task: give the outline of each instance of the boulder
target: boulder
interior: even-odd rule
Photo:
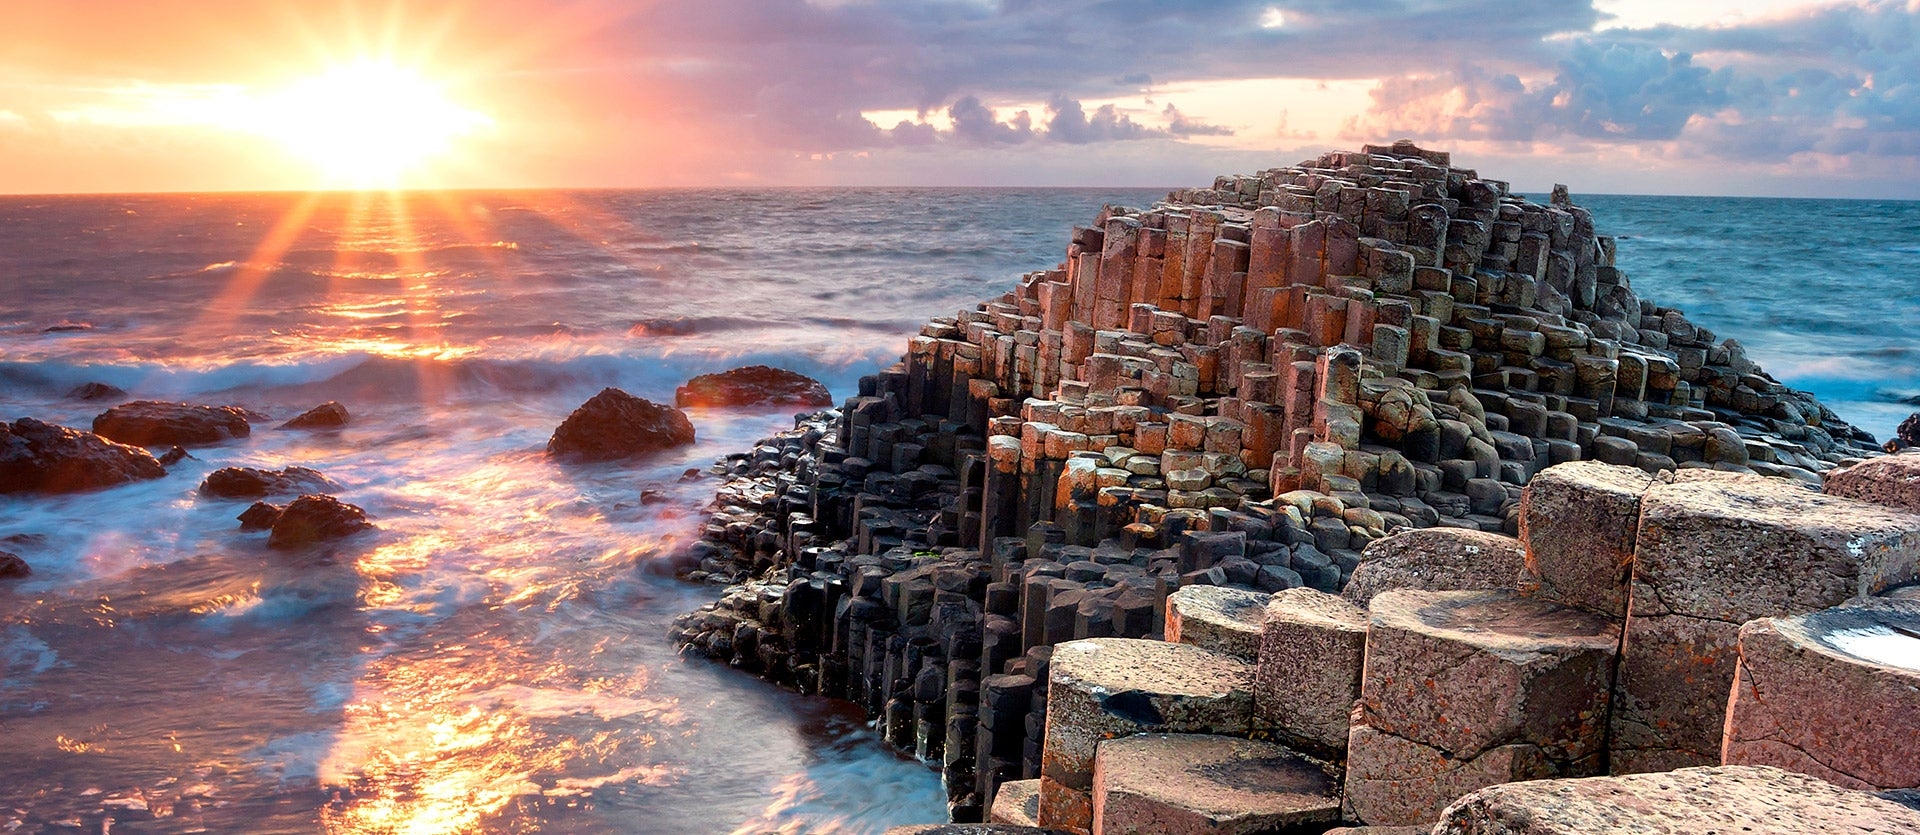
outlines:
[[[242,531],[265,530],[271,529],[286,508],[282,505],[276,505],[262,501],[254,503],[236,517],[241,523]]]
[[[86,382],[69,391],[66,396],[71,399],[93,402],[119,400],[124,399],[127,395],[126,391],[115,386],[98,382]]]
[[[1378,593],[1392,589],[1446,590],[1511,589],[1518,585],[1526,554],[1518,538],[1463,528],[1404,529],[1367,545],[1341,596],[1364,608]]]
[[[136,401],[114,407],[96,417],[91,425],[95,433],[118,442],[140,446],[197,445],[218,443],[250,435],[250,426],[247,411],[230,405],[221,407],[156,401]]]
[[[1851,498],[1920,513],[1920,450],[1869,459],[1847,467],[1834,469],[1825,473],[1823,490],[1826,494]]]
[[[291,548],[343,538],[373,528],[362,509],[327,495],[303,495],[293,501],[279,514],[272,526],[267,545],[277,548]]]
[[[674,408],[654,403],[614,388],[607,388],[588,400],[565,419],[555,431],[547,446],[548,455],[586,461],[613,460],[646,454],[693,443],[695,436],[694,428],[684,413]]]
[[[1280,740],[1311,753],[1332,757],[1345,755],[1352,709],[1359,696],[1368,619],[1366,611],[1335,595],[1297,587],[1274,594],[1265,608],[1255,680],[1255,728],[1272,732]]]
[[[1920,411],[1905,418],[1897,428],[1893,436],[1883,445],[1883,449],[1890,454],[1906,449],[1920,446]]]
[[[832,398],[825,386],[817,381],[795,372],[763,365],[754,365],[729,370],[721,373],[696,376],[675,391],[675,405],[682,407],[728,407],[774,405],[813,407],[831,406]]]
[[[221,498],[259,498],[276,494],[319,493],[341,489],[338,485],[316,471],[306,467],[291,466],[278,470],[268,470],[244,467],[228,467],[217,470],[207,476],[198,488],[201,494]]]
[[[1724,766],[1685,769],[1655,774],[1512,783],[1480,790],[1459,799],[1447,809],[1432,835],[1652,835],[1656,833],[1717,833],[1747,835],[1887,835],[1920,832],[1920,812],[1869,793],[1837,787],[1816,778],[1766,767]]]
[[[1640,511],[1640,496],[1653,485],[1654,478],[1640,469],[1588,460],[1557,465],[1540,472],[1524,487],[1521,504],[1521,541],[1525,549],[1521,590],[1529,595],[1621,619],[1627,614],[1627,576],[1633,555]]]
[[[1682,470],[1644,494],[1631,577],[1631,605],[1613,705],[1611,769],[1617,774],[1713,764],[1719,761],[1727,702],[1735,673],[1739,625],[1754,619],[1812,612],[1913,581],[1920,562],[1920,515],[1811,491],[1784,479],[1702,470]]]
[[[350,415],[347,409],[336,401],[330,401],[313,408],[287,421],[277,428],[282,430],[305,429],[336,429],[346,426],[350,420]]]
[[[1147,733],[1107,740],[1098,743],[1093,791],[1095,835],[1229,835],[1292,830],[1314,824],[1326,825],[1340,819],[1338,769],[1271,742],[1215,735]]]
[[[1165,637],[1167,641],[1189,644],[1213,651],[1229,654],[1251,662],[1258,658],[1261,640],[1261,625],[1270,594],[1219,586],[1189,586],[1178,590],[1167,598],[1165,618]]]
[[[1746,623],[1739,632],[1739,657],[1722,748],[1722,761],[1728,765],[1769,765],[1819,777],[1840,786],[1871,791],[1920,787],[1920,600],[1874,599],[1787,618],[1763,618]]]
[[[110,441],[92,433],[49,424],[30,418],[22,418],[10,424],[0,423],[0,493],[38,492],[59,493],[83,491],[163,476],[167,472],[146,449]]]
[[[24,559],[10,552],[0,551],[0,579],[11,579],[25,577],[31,575],[31,569]]]

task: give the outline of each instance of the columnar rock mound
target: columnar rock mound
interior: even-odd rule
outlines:
[[[607,388],[585,402],[566,418],[555,431],[547,446],[549,455],[575,460],[600,461],[633,457],[693,443],[695,436],[694,428],[684,413],[675,408],[653,403],[615,388]]]
[[[793,371],[762,365],[754,365],[729,370],[725,372],[696,376],[675,391],[675,405],[681,407],[728,407],[782,405],[815,408],[831,405],[832,398],[825,386],[817,381]]]
[[[92,426],[94,433],[122,443],[140,446],[197,445],[212,444],[249,436],[251,430],[246,410],[232,406],[214,406],[156,401],[136,401],[111,408],[94,419]]]
[[[22,418],[10,424],[0,423],[0,493],[20,493],[29,492],[62,493],[84,491],[163,476],[167,472],[146,449],[110,441],[92,433],[46,423],[30,418]]]

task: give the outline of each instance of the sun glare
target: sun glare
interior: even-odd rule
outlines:
[[[264,99],[254,128],[283,144],[290,152],[314,165],[330,185],[365,188],[398,185],[404,176],[448,153],[457,140],[493,125],[491,118],[452,100],[442,86],[411,69],[386,62],[368,59],[336,67],[321,75],[297,82]]]

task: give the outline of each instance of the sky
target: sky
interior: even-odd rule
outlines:
[[[244,190],[362,187],[595,187],[865,185],[1179,187],[1405,137],[1531,192],[1562,181],[1578,192],[1920,198],[1920,0],[1265,0],[495,0],[486,3],[335,0],[0,0],[0,193]]]

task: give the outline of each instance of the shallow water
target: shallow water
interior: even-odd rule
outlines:
[[[30,416],[83,427],[104,407],[65,397],[79,382],[106,381],[139,396],[243,405],[283,419],[329,398],[344,401],[355,420],[338,434],[257,430],[249,440],[196,449],[164,479],[73,497],[0,497],[0,546],[34,565],[34,577],[0,587],[0,831],[144,831],[523,832],[869,832],[943,815],[936,773],[883,748],[856,715],[672,653],[666,623],[714,594],[647,574],[648,561],[699,531],[715,481],[683,476],[792,422],[784,413],[696,411],[697,445],[642,462],[561,467],[541,454],[548,433],[575,405],[610,384],[661,402],[690,375],[763,361],[813,374],[844,398],[859,377],[895,360],[923,319],[977,303],[1060,258],[1072,223],[1089,221],[1103,201],[1147,204],[1157,193],[1062,190],[802,190],[470,193],[408,197],[204,195],[0,199],[0,417]],[[1681,198],[1591,198],[1602,231],[1623,233],[1621,260],[1638,290],[1745,344],[1772,372],[1832,399],[1842,414],[1883,436],[1902,413],[1890,394],[1920,387],[1911,362],[1920,340],[1911,300],[1920,296],[1916,204],[1690,203]],[[379,532],[318,552],[275,553],[233,520],[245,502],[199,498],[194,486],[215,467],[314,466],[375,519]]]

